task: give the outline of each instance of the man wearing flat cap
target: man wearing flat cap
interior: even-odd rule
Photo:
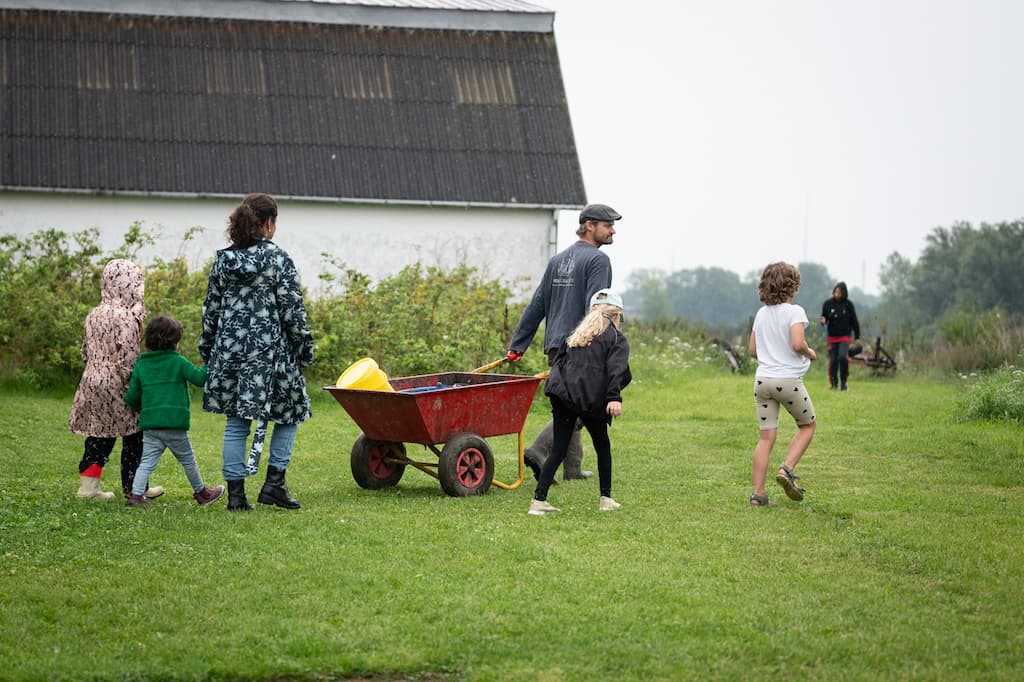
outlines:
[[[612,270],[609,257],[600,251],[600,246],[612,244],[615,233],[615,222],[623,217],[611,207],[603,204],[589,204],[580,212],[577,233],[579,240],[550,259],[540,283],[525,310],[512,336],[507,357],[512,362],[518,361],[531,343],[542,320],[546,320],[543,348],[550,366],[566,338],[587,313],[589,300],[600,289],[611,288]],[[563,479],[590,478],[593,472],[581,470],[582,452],[578,427],[570,443],[569,453],[564,462]],[[550,422],[523,455],[536,476],[550,447],[551,425]]]

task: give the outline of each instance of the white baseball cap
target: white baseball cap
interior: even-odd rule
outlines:
[[[624,306],[621,296],[613,292],[607,287],[596,292],[590,299],[590,306],[592,307],[597,304],[605,304],[614,306],[622,310]]]

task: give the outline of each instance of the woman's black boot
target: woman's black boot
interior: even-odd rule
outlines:
[[[228,496],[227,511],[249,511],[254,508],[248,503],[245,492],[244,483],[244,479],[237,480],[227,480]]]
[[[285,482],[285,470],[268,465],[266,480],[258,497],[258,503],[273,505],[288,509],[297,509],[301,506],[299,502],[291,497]]]

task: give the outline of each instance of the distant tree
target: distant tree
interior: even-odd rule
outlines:
[[[959,256],[959,276],[956,304],[961,309],[999,309],[1018,316],[1024,314],[1024,223],[1018,221],[993,225],[983,224],[967,239]]]
[[[1024,271],[1020,265],[1024,260],[1024,223],[1017,221],[991,225],[983,223],[977,230],[964,221],[947,228],[938,227],[926,238],[927,244],[909,277],[909,293],[914,303],[928,319],[937,319],[956,310],[977,311],[999,308],[1014,316],[1024,315]]]
[[[670,275],[666,284],[667,295],[672,304],[674,314],[679,318],[700,321],[724,333],[731,333],[743,325],[745,320],[757,310],[758,304],[756,286],[743,282],[736,273],[715,267],[709,268],[702,267],[691,270],[680,270]]]
[[[897,252],[892,252],[881,267],[879,278],[882,291],[881,301],[876,309],[881,335],[897,337],[897,342],[902,341],[903,337],[911,334],[914,328],[927,322],[923,317],[920,310],[914,304],[913,286],[911,282],[914,267],[912,262]]]
[[[955,298],[958,287],[960,266],[958,253],[970,238],[971,228],[968,223],[959,223],[950,228],[939,227],[926,237],[926,246],[910,274],[909,282],[912,299],[922,315],[929,320],[934,320],[942,316]]]
[[[627,289],[624,295],[627,310],[635,312],[642,321],[653,322],[667,320],[673,317],[672,306],[667,294],[666,285],[667,274],[663,271],[655,269],[640,269],[632,272],[627,280]]]
[[[801,277],[800,289],[794,301],[805,309],[813,325],[817,325],[817,319],[820,315],[822,304],[831,294],[833,288],[838,280],[834,279],[829,273],[826,267],[820,264],[801,261],[798,265]]]

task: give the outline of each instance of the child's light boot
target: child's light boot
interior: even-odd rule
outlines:
[[[112,492],[108,492],[100,490],[100,478],[82,475],[80,478],[80,486],[77,492],[77,497],[81,499],[113,500],[116,495]]]
[[[601,511],[609,511],[621,509],[621,504],[617,503],[615,500],[610,497],[604,496],[600,496],[599,509]]]

